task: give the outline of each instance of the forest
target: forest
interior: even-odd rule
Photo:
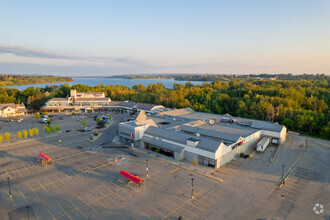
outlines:
[[[321,80],[265,80],[261,81],[250,79],[244,81],[235,79],[228,82],[222,81],[216,81],[195,86],[190,83],[182,84],[174,84],[174,89],[166,89],[161,83],[155,84],[150,84],[147,88],[144,84],[134,85],[132,89],[122,85],[113,86],[100,84],[94,87],[79,84],[71,87],[66,84],[59,87],[52,87],[38,88],[30,87],[23,91],[15,89],[0,88],[0,103],[5,103],[12,102],[19,103],[23,102],[28,109],[37,111],[46,101],[52,97],[67,97],[70,93],[70,89],[75,89],[79,92],[94,91],[105,92],[105,95],[114,101],[119,100],[126,100],[163,105],[170,108],[180,108],[189,107],[197,111],[219,114],[224,114],[228,113],[233,116],[277,122],[284,125],[290,130],[299,132],[303,134],[330,139],[330,117],[329,115],[330,91],[328,82],[329,78]]]
[[[46,83],[65,82],[71,82],[74,80],[70,77],[66,77],[52,76],[51,75],[47,76],[38,76],[22,75],[4,74],[0,74],[0,86],[4,86],[21,85],[37,84],[42,83]]]

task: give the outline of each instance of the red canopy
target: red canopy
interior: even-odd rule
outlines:
[[[124,170],[121,170],[119,174],[129,180],[135,183],[136,184],[138,184],[142,182],[143,180],[140,178]]]
[[[38,157],[45,161],[52,160],[49,156],[44,153],[40,153],[39,152]]]

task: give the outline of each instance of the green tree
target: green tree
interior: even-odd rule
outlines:
[[[72,113],[72,115],[75,115],[76,114],[74,110]]]
[[[86,121],[83,119],[82,121],[83,127],[86,127]]]
[[[58,133],[60,130],[60,129],[59,125],[55,125],[55,129]]]
[[[4,133],[4,136],[5,140],[9,141],[10,139],[10,134],[11,133],[8,132]]]
[[[55,129],[53,126],[49,126],[49,127],[52,133],[53,131],[54,133]]]
[[[109,119],[111,122],[112,117],[111,113],[110,115],[109,113]]]
[[[39,132],[40,131],[36,128],[34,128],[34,134],[38,136]]]
[[[3,140],[3,136],[4,135],[0,134],[0,144]]]
[[[49,135],[50,131],[50,127],[46,125],[47,126],[44,126],[45,133],[46,131]]]
[[[35,113],[34,116],[34,118],[38,120],[39,118],[40,120],[40,114],[39,113]]]
[[[48,126],[49,126],[51,122],[50,118],[48,118],[47,121]]]
[[[25,130],[21,131],[23,132],[23,135],[26,140],[28,136],[28,132]]]
[[[18,138],[21,139],[22,137],[22,133],[23,132],[19,131],[17,133]]]
[[[34,129],[29,129],[29,133],[30,137],[33,137],[34,135]]]

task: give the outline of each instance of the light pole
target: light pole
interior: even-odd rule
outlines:
[[[12,198],[11,190],[10,185],[10,179],[11,178],[7,177],[9,190],[9,197]]]
[[[284,185],[285,184],[284,177],[284,165],[282,165],[282,184]]]
[[[192,178],[191,177],[192,182],[191,191],[191,199],[195,198],[193,196],[193,183],[194,179]]]
[[[146,175],[148,178],[148,159],[146,159]]]
[[[30,220],[29,215],[29,206],[26,206],[27,212],[27,214],[28,220]]]

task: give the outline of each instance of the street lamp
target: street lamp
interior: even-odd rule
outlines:
[[[11,178],[7,177],[9,190],[9,197],[12,198],[11,190],[10,185],[10,179]]]
[[[146,175],[148,178],[148,159],[146,159]]]
[[[193,196],[193,183],[194,179],[192,178],[191,177],[192,182],[191,191],[191,199],[195,198]]]
[[[30,220],[29,215],[29,206],[26,206],[27,212],[27,214],[28,220]]]

